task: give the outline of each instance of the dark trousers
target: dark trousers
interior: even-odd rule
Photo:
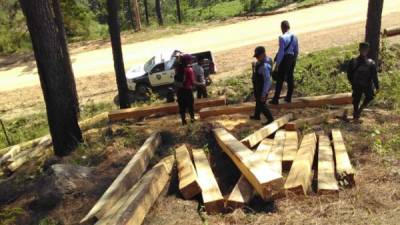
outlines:
[[[285,100],[289,102],[291,101],[294,88],[294,71],[296,63],[296,59],[297,58],[292,55],[285,55],[283,59],[278,68],[278,76],[276,82],[275,92],[274,96],[272,100],[276,103],[279,99],[284,81],[286,81],[288,86],[287,96],[286,94]]]
[[[207,90],[206,86],[205,85],[203,86],[197,86],[197,98],[199,99],[203,98],[207,98],[208,97]]]
[[[352,96],[353,100],[352,100],[354,111],[353,115],[354,115],[355,118],[359,118],[363,109],[368,106],[368,105],[374,98],[374,92],[372,86],[370,87],[363,87],[354,85],[352,88],[353,89]],[[363,102],[360,107],[360,105],[361,99],[364,94],[365,97]]]
[[[263,113],[265,117],[266,117],[268,122],[272,122],[273,121],[273,117],[271,112],[267,106],[266,103],[266,101],[262,101],[261,98],[262,97],[257,96],[255,97],[256,103],[256,105],[254,115],[255,118],[260,118],[261,113]]]
[[[180,115],[182,120],[183,125],[184,124],[186,124],[186,112],[187,110],[189,114],[191,119],[194,119],[194,99],[192,90],[188,89],[180,88],[177,92],[177,97]]]

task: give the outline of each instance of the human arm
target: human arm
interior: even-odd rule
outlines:
[[[265,63],[263,67],[259,68],[262,70],[261,72],[263,76],[264,80],[263,88],[262,90],[261,97],[263,100],[263,102],[267,98],[269,90],[271,86],[270,71],[271,73],[271,65],[267,63]]]
[[[354,61],[355,60],[351,59],[348,64],[347,69],[347,76],[348,80],[350,83],[351,85],[353,80],[353,75]]]
[[[380,87],[379,86],[379,81],[378,76],[376,63],[374,62],[372,62],[370,67],[370,71],[372,78],[373,83],[376,90],[378,91]]]
[[[299,48],[298,39],[295,35],[293,38],[294,38],[293,42],[294,40],[293,47],[294,55],[297,59],[297,57],[299,53]]]
[[[277,68],[280,64],[283,59],[284,55],[285,43],[283,37],[280,36],[279,39],[279,48],[278,52],[276,56],[276,67],[274,68]]]

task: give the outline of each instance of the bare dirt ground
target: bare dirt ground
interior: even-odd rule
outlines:
[[[353,24],[316,32],[299,35],[302,54],[356,42],[362,40],[365,27],[365,22]],[[34,86],[10,91],[1,92],[0,97],[0,101],[2,118],[8,119],[44,110],[44,103],[40,86]],[[277,45],[276,41],[268,41],[224,51],[215,54],[218,69],[218,73],[213,79],[216,81],[229,77],[239,75],[249,68],[250,62],[254,59],[251,57],[254,46],[261,45],[266,46],[269,55],[275,55]],[[76,79],[78,93],[81,105],[85,105],[90,103],[111,102],[116,95],[116,87],[114,74],[110,73],[91,77],[82,77]],[[390,27],[396,25],[400,19],[400,12],[383,18],[383,27]],[[389,38],[390,42],[400,42],[400,36]]]

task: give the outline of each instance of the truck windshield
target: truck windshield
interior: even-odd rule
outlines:
[[[153,67],[155,63],[155,58],[154,56],[144,64],[144,68],[145,72],[149,72]]]

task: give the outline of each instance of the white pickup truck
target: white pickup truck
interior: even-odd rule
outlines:
[[[142,65],[137,65],[128,70],[126,74],[127,81],[129,90],[133,91],[140,94],[144,94],[150,89],[156,91],[160,89],[172,86],[174,82],[174,78],[175,74],[174,66],[176,58],[176,53],[180,51],[175,50],[158,54],[154,56]],[[212,55],[210,51],[196,53],[190,54],[197,58],[197,60],[204,60],[204,67],[206,74],[214,74],[216,71],[215,66]]]

